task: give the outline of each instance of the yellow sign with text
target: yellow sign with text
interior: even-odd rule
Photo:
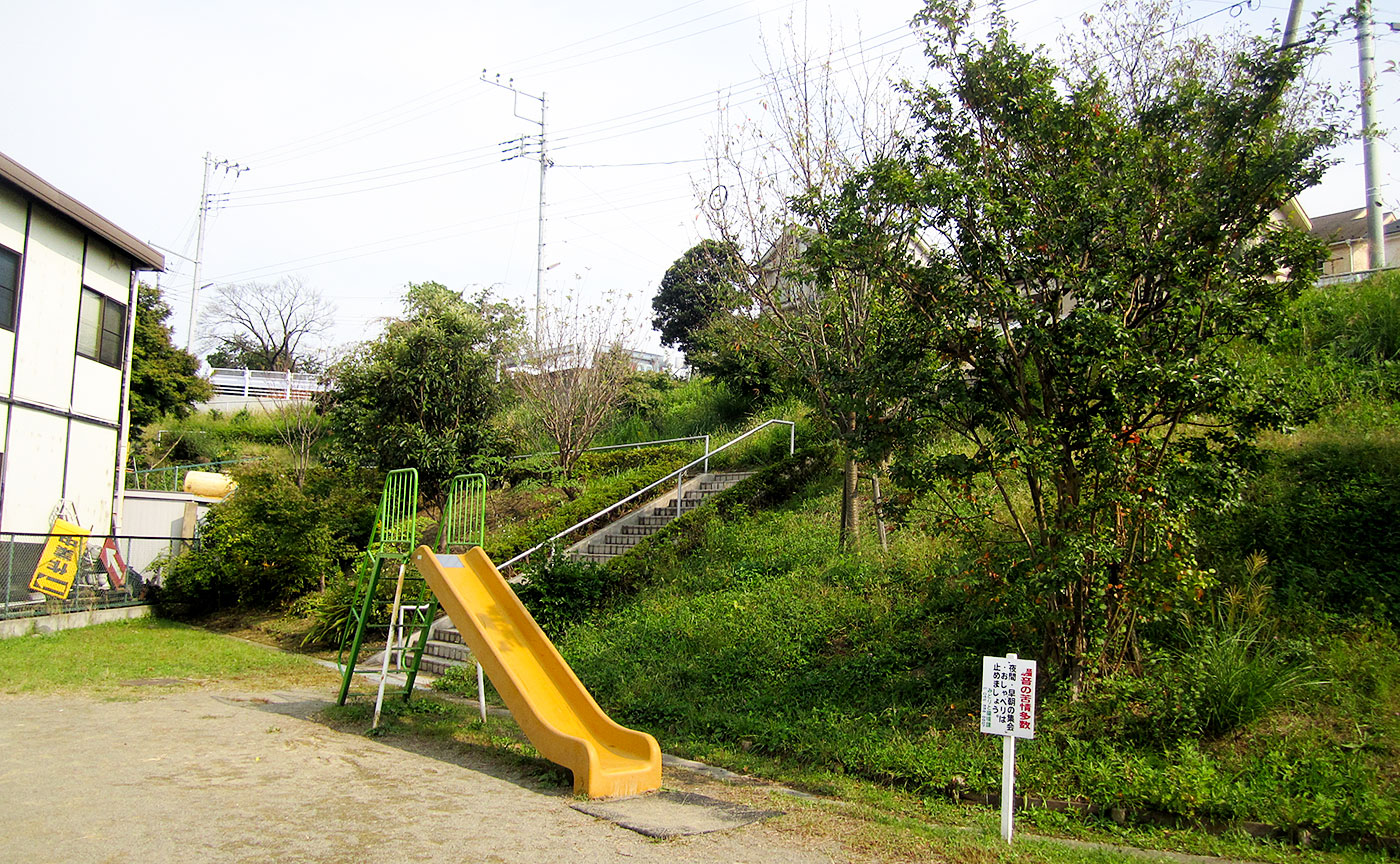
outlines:
[[[61,519],[55,519],[49,537],[29,585],[30,589],[58,599],[66,599],[78,574],[84,542],[90,531]]]

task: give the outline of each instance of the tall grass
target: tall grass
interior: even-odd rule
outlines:
[[[1390,271],[1358,283],[1342,284],[1315,288],[1302,295],[1295,304],[1297,323],[1295,332],[1291,334],[1291,347],[1301,355],[1327,353],[1336,357],[1373,365],[1400,358],[1400,273]]]

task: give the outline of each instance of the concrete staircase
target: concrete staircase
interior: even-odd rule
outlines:
[[[464,644],[460,635],[449,620],[444,616],[437,619],[430,628],[428,640],[419,667],[420,672],[432,675],[440,675],[452,666],[473,666],[470,649]]]
[[[569,547],[564,553],[576,559],[603,563],[629,550],[659,530],[677,517],[676,491],[672,490]],[[709,498],[751,476],[753,472],[717,472],[702,474],[684,484],[680,491],[681,496],[679,514],[689,513]]]
[[[672,489],[568,548],[564,553],[578,559],[602,563],[630,549],[676,518],[676,490]],[[470,651],[450,621],[444,616],[437,619],[432,625],[420,664],[420,672],[439,676],[451,666],[469,666],[473,664]],[[680,514],[690,512],[712,496],[751,476],[753,472],[717,472],[702,474],[685,483],[681,489]]]

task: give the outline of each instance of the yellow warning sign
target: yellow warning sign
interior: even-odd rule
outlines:
[[[29,585],[29,589],[60,599],[66,599],[78,574],[84,540],[90,535],[88,530],[61,519],[55,519],[51,532]]]

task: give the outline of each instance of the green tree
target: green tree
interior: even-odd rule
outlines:
[[[770,57],[764,121],[756,123],[746,118],[712,140],[712,168],[703,212],[717,236],[743,252],[747,272],[742,282],[744,301],[736,314],[716,319],[705,337],[722,359],[742,362],[722,377],[741,388],[756,374],[767,384],[807,400],[843,447],[843,495],[839,538],[843,547],[858,535],[858,480],[862,429],[887,410],[867,373],[883,319],[878,314],[879,276],[864,259],[839,255],[829,232],[842,229],[831,221],[848,216],[823,203],[837,196],[864,165],[895,150],[904,116],[883,75],[859,62],[855,68],[831,46],[824,52],[808,50],[795,26],[788,25],[788,39],[780,43],[781,57]],[[883,196],[863,213],[879,225],[899,215],[881,211],[892,199]]]
[[[336,445],[358,463],[375,465],[383,470],[412,467],[419,471],[420,488],[430,499],[439,497],[452,475],[482,467],[482,460],[500,450],[489,423],[506,393],[498,380],[503,364],[518,343],[523,319],[516,308],[483,295],[470,300],[436,282],[409,285],[404,297],[404,317],[390,321],[383,335],[359,346],[332,369],[333,386],[326,395],[326,405]]]
[[[1194,561],[1188,517],[1225,500],[1252,431],[1267,418],[1268,396],[1244,397],[1248,382],[1233,362],[1232,342],[1267,330],[1284,302],[1318,274],[1321,248],[1302,233],[1270,218],[1287,200],[1319,180],[1338,128],[1302,122],[1288,101],[1307,58],[1259,39],[1215,75],[1171,74],[1126,98],[1093,68],[1068,76],[1042,54],[1018,46],[1003,20],[985,37],[970,36],[971,3],[931,1],[917,20],[928,28],[927,53],[939,84],[911,90],[916,127],[901,158],[872,165],[838,194],[813,203],[827,211],[832,241],[854,250],[891,248],[877,239],[891,229],[861,217],[872,195],[909,203],[916,216],[893,227],[932,239],[927,256],[882,281],[890,313],[872,371],[897,414],[864,435],[872,447],[897,446],[905,485],[932,495],[935,524],[975,540],[986,582],[1012,607],[1028,610],[1049,655],[1077,688],[1084,678],[1136,660],[1138,626],[1210,588],[1211,576]],[[926,442],[949,431],[959,443],[930,449]]]
[[[651,305],[655,314],[651,325],[661,334],[664,345],[678,348],[686,354],[688,361],[701,345],[701,334],[716,316],[727,314],[744,303],[743,286],[746,276],[739,249],[736,243],[705,239],[688,250],[669,267],[660,284]]]
[[[170,329],[165,323],[172,313],[158,288],[141,282],[138,286],[137,308],[133,346],[130,399],[130,436],[135,439],[141,429],[163,414],[171,414],[179,418],[187,417],[196,402],[208,399],[213,394],[210,384],[197,375],[200,363],[196,356],[173,346]]]

